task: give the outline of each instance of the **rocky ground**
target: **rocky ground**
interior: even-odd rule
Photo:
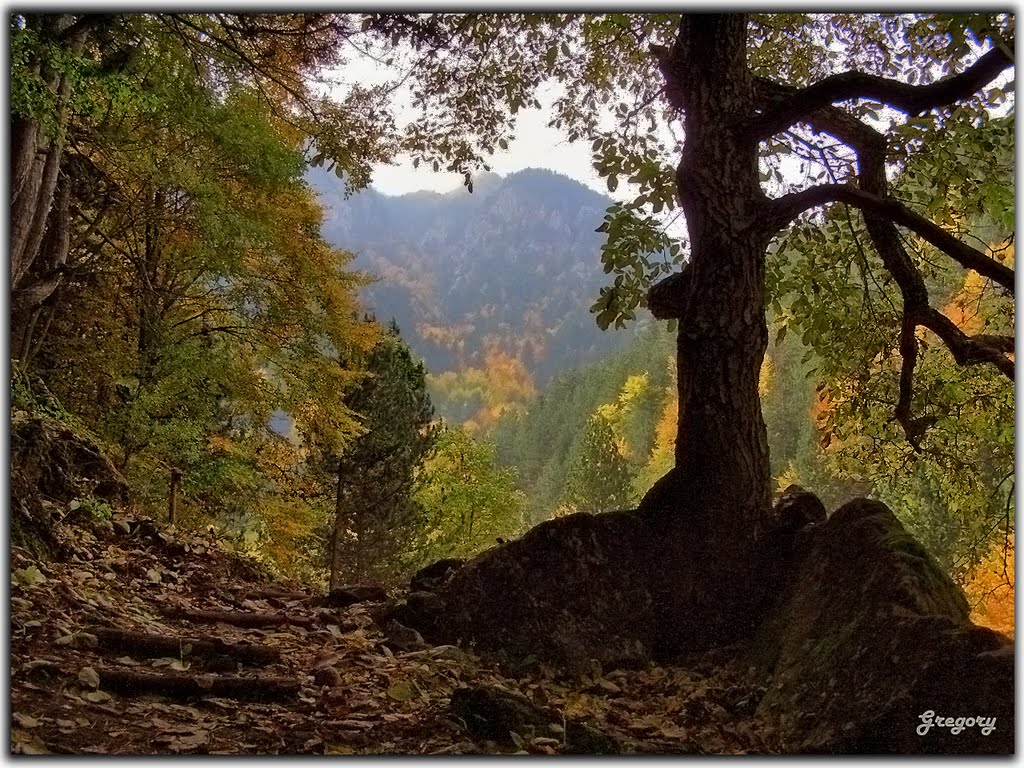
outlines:
[[[66,562],[43,562],[15,546],[11,561],[11,750],[23,754],[603,754],[614,753],[769,754],[784,751],[773,731],[753,716],[765,690],[736,647],[688,658],[675,665],[604,671],[569,678],[537,662],[515,668],[452,646],[430,647],[398,624],[377,622],[386,603],[379,593],[316,595],[298,585],[275,582],[214,539],[162,529],[149,520],[122,519],[57,528],[66,548]]]

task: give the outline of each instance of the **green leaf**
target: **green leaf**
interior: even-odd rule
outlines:
[[[47,577],[34,565],[22,569],[18,569],[12,572],[12,576],[15,582],[27,586],[33,586],[47,582]]]
[[[389,697],[398,701],[409,701],[416,697],[415,689],[407,682],[401,681],[391,685],[386,692]]]

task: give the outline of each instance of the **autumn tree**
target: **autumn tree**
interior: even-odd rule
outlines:
[[[12,242],[11,265],[12,308],[19,332],[12,352],[19,364],[26,366],[49,317],[62,304],[57,289],[67,277],[91,269],[89,259],[68,259],[75,229],[95,239],[109,206],[125,201],[112,189],[96,189],[95,144],[128,116],[152,109],[151,90],[180,76],[187,87],[197,81],[204,91],[200,104],[241,88],[249,90],[258,104],[319,152],[314,160],[331,165],[352,190],[368,184],[370,165],[390,156],[393,132],[371,89],[354,88],[338,103],[314,91],[307,80],[313,72],[338,62],[351,27],[347,17],[325,14],[15,14],[11,15],[12,149]],[[154,190],[154,202],[173,208],[174,197]],[[92,188],[93,199],[81,200],[83,184]]]
[[[435,449],[418,470],[418,487],[415,498],[422,507],[423,515],[405,546],[403,557],[410,566],[419,567],[446,557],[470,557],[493,545],[498,538],[511,538],[521,533],[525,522],[525,496],[516,486],[514,471],[496,465],[494,444],[474,438],[463,428],[445,426],[438,432]]]
[[[308,75],[338,60],[349,21],[330,15],[111,14],[63,18],[16,16],[12,19],[12,120],[20,125],[37,121],[43,134],[61,137],[44,148],[68,199],[51,207],[47,226],[61,232],[58,251],[45,250],[16,282],[12,353],[18,365],[39,375],[82,422],[102,439],[129,480],[136,503],[164,514],[170,470],[183,470],[178,523],[214,522],[243,545],[275,556],[295,572],[307,566],[310,533],[322,522],[307,500],[314,490],[303,464],[308,440],[340,452],[360,427],[340,395],[359,378],[358,371],[337,365],[340,351],[354,357],[373,346],[380,330],[359,318],[356,290],[367,281],[348,267],[352,255],[328,246],[320,236],[321,209],[302,177],[315,151],[354,189],[368,182],[369,166],[386,155],[389,132],[360,88],[345,96],[345,108],[311,90]],[[89,33],[81,47],[40,31],[68,23]],[[60,73],[67,91],[64,111],[48,94],[48,73]],[[287,438],[275,434],[270,423],[287,414],[293,430]]]
[[[505,143],[519,108],[537,104],[536,86],[552,78],[565,88],[554,102],[552,124],[593,143],[595,165],[613,189],[626,178],[640,189],[635,199],[610,211],[603,226],[610,239],[603,260],[617,278],[594,305],[601,325],[626,322],[642,302],[659,318],[678,320],[677,379],[679,402],[675,465],[639,505],[646,524],[659,530],[657,551],[658,638],[678,648],[697,642],[693,627],[699,623],[704,640],[741,633],[758,603],[757,553],[768,530],[771,486],[766,431],[758,399],[759,376],[768,341],[766,269],[769,245],[794,222],[837,204],[864,220],[865,240],[898,291],[899,384],[892,412],[910,445],[920,444],[930,425],[915,406],[914,385],[922,350],[917,331],[925,328],[963,366],[981,366],[1013,379],[1012,336],[965,333],[939,310],[922,276],[922,261],[904,245],[909,232],[929,245],[933,257],[975,272],[1012,297],[1014,271],[987,251],[963,241],[929,216],[920,202],[895,196],[886,170],[925,150],[945,130],[985,123],[1007,98],[996,82],[1013,66],[1013,19],[1004,15],[706,14],[370,16],[364,24],[368,31],[406,37],[414,49],[414,95],[424,114],[412,125],[408,147],[422,160],[469,173],[481,160],[481,150]],[[781,161],[807,146],[825,169],[806,186],[791,190],[768,186]],[[652,215],[679,205],[688,232],[684,246],[670,241]],[[656,130],[665,121],[679,139],[662,140]],[[611,109],[616,123],[608,128],[603,116]],[[459,54],[437,56],[439,47]]]

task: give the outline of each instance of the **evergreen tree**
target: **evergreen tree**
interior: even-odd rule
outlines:
[[[626,457],[621,454],[611,423],[599,412],[590,418],[583,436],[570,463],[562,505],[578,511],[597,512],[626,508],[635,501],[632,490],[632,468]]]
[[[433,410],[426,388],[426,374],[423,364],[414,361],[406,344],[401,340],[397,324],[392,321],[385,336],[375,347],[366,362],[367,375],[344,399],[344,404],[361,418],[365,432],[355,439],[336,464],[335,517],[329,553],[331,587],[339,585],[344,575],[383,578],[393,571],[395,556],[400,552],[420,517],[420,507],[414,499],[417,468],[431,451],[437,436],[437,428],[432,424]]]

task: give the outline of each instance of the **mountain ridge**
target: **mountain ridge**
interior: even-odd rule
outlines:
[[[559,372],[602,357],[623,342],[628,334],[599,331],[589,309],[606,280],[599,257],[603,236],[596,231],[613,200],[558,172],[530,167],[505,176],[488,172],[475,179],[472,194],[463,186],[444,192],[418,191],[392,197],[371,188],[344,200],[341,182],[323,169],[311,169],[306,179],[317,192],[324,208],[323,236],[330,244],[356,253],[353,266],[380,278],[364,291],[364,299],[380,319],[395,318],[412,350],[423,359],[432,375],[483,368],[496,353],[518,360],[537,385],[543,385]]]

